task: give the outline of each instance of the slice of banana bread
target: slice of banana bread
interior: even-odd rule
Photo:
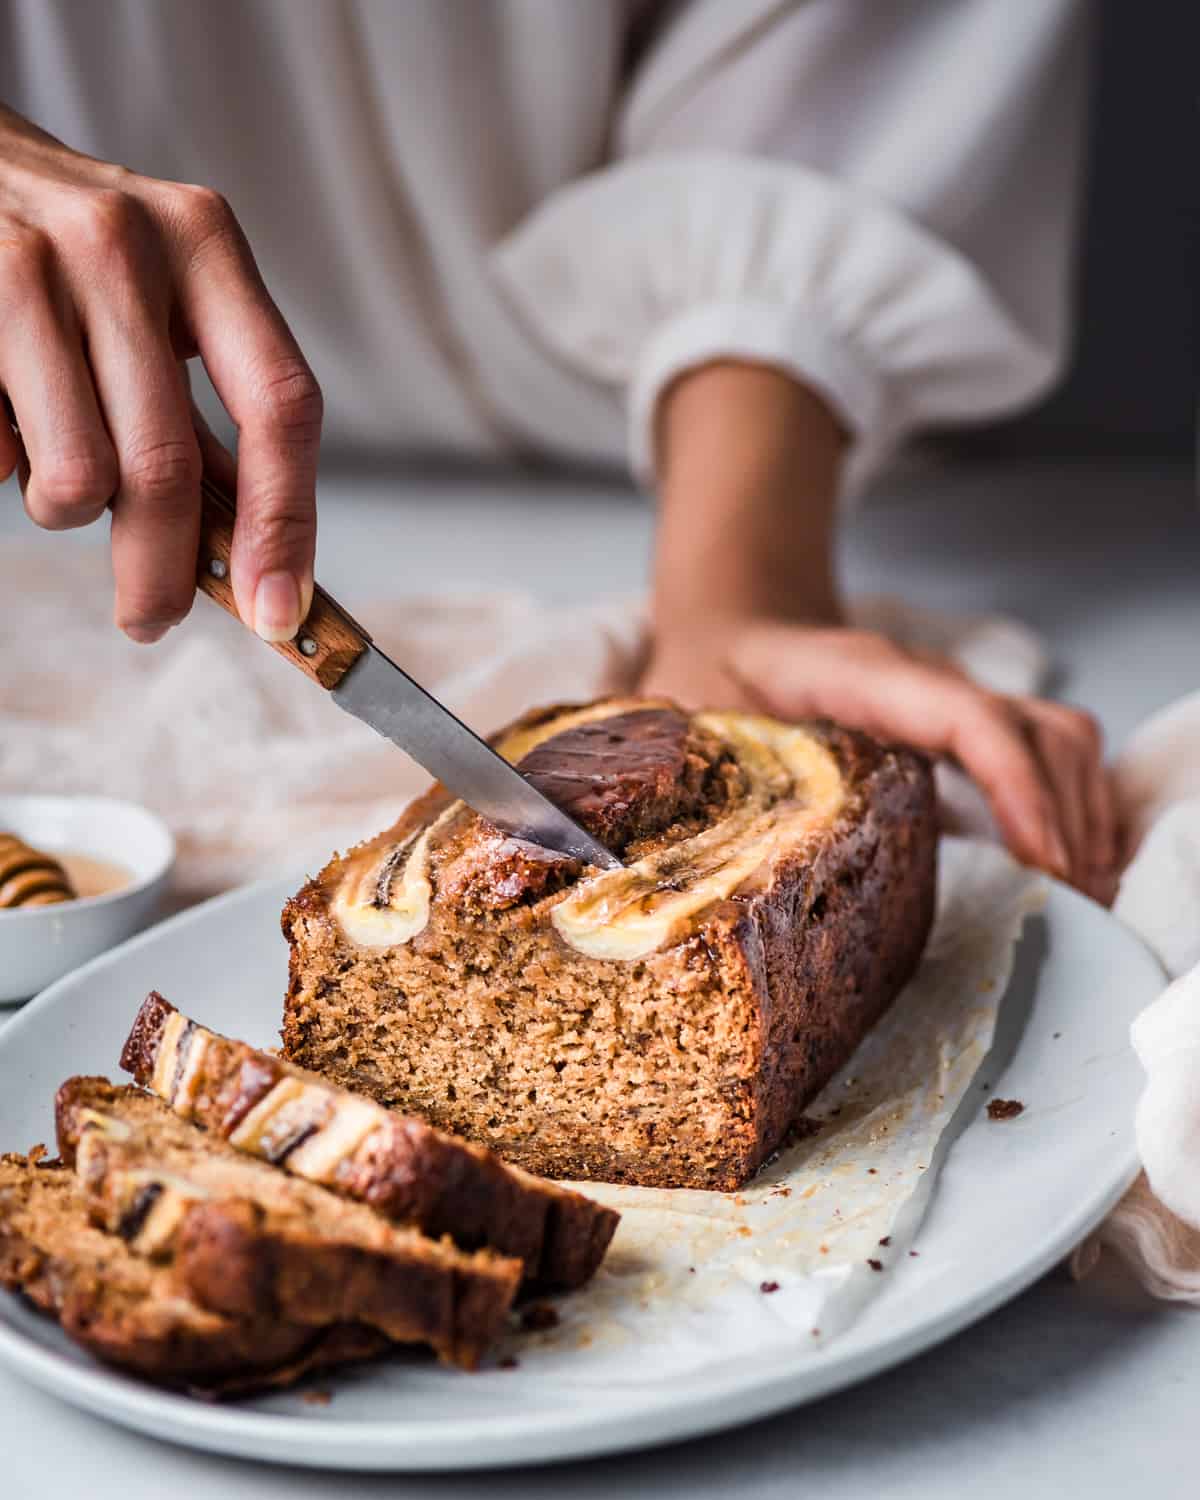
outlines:
[[[736,1189],[777,1148],[807,1103],[845,1062],[912,973],[923,949],[934,907],[936,828],[932,772],[922,756],[828,724],[787,725],[754,714],[685,712],[670,703],[624,700],[535,712],[498,739],[498,748],[536,784],[623,857],[622,871],[601,872],[506,836],[436,785],[382,835],[331,863],[288,904],[282,918],[292,957],[283,1033],[285,1055],[334,1081],[492,1148],[524,1168],[551,1176],[715,1189]]]
[[[142,1006],[121,1054],[121,1067],[165,1101],[179,1118],[195,1121],[236,1148],[370,1206],[391,1220],[412,1225],[432,1236],[449,1235],[463,1249],[487,1248],[523,1262],[528,1282],[547,1290],[577,1287],[594,1273],[610,1242],[619,1216],[589,1199],[504,1164],[490,1152],[398,1114],[274,1056],[212,1032],[185,1017],[156,992]]]
[[[485,1250],[467,1252],[386,1220],[372,1210],[242,1155],[216,1137],[181,1120],[154,1096],[95,1077],[69,1079],[56,1095],[56,1116],[60,1155],[73,1163],[93,1221],[127,1242],[134,1252],[173,1266],[179,1285],[201,1306],[235,1317],[268,1316],[292,1323],[316,1326],[353,1322],[377,1328],[395,1342],[428,1344],[447,1362],[471,1368],[501,1332],[522,1278],[522,1262]]]
[[[133,1253],[124,1241],[93,1226],[70,1167],[35,1156],[0,1156],[0,1286],[23,1293],[39,1308],[57,1318],[71,1338],[99,1358],[151,1378],[217,1395],[291,1383],[314,1368],[370,1357],[386,1346],[386,1339],[374,1330],[345,1324],[321,1330],[264,1316],[232,1318],[199,1306],[182,1293],[171,1272]]]

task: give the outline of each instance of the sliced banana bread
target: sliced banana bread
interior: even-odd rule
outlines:
[[[197,1122],[238,1149],[370,1206],[392,1220],[415,1226],[431,1236],[448,1235],[465,1250],[483,1246],[523,1262],[528,1281],[545,1289],[567,1289],[587,1280],[602,1260],[619,1217],[592,1200],[504,1164],[490,1152],[398,1114],[274,1056],[212,1032],[187,1018],[156,992],[142,1005],[121,1055],[121,1067],[165,1101],[179,1118]]]
[[[550,1176],[714,1189],[736,1189],[777,1148],[808,1102],[846,1061],[913,972],[924,946],[934,907],[936,823],[931,769],[921,755],[827,724],[791,725],[743,713],[688,713],[666,702],[616,700],[534,713],[498,739],[498,749],[548,795],[622,856],[624,869],[600,871],[507,837],[437,785],[384,834],[332,863],[288,904],[282,918],[292,957],[283,1033],[286,1056],[334,1081],[493,1149],[524,1168]]]
[[[31,1156],[0,1156],[0,1286],[24,1293],[36,1306],[57,1318],[69,1336],[97,1357],[159,1381],[221,1394],[290,1383],[314,1368],[368,1357],[386,1347],[386,1339],[374,1330],[343,1324],[320,1330],[268,1316],[229,1317],[197,1305],[181,1291],[171,1272],[132,1252],[123,1240],[92,1225],[70,1167]]]
[[[522,1278],[522,1262],[487,1251],[465,1252],[412,1228],[395,1226],[371,1209],[244,1156],[213,1135],[179,1119],[157,1097],[98,1078],[77,1077],[62,1085],[55,1100],[59,1145],[62,1158],[73,1162],[94,1222],[123,1238],[135,1252],[173,1265],[180,1285],[200,1305],[236,1317],[267,1315],[305,1325],[356,1322],[375,1327],[396,1342],[429,1344],[445,1361],[471,1368],[502,1330]]]

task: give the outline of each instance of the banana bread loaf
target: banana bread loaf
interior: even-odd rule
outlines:
[[[594,1273],[613,1235],[619,1215],[585,1197],[506,1165],[488,1151],[437,1131],[419,1119],[407,1118],[264,1052],[212,1032],[190,1020],[155,992],[141,1006],[121,1055],[120,1066],[166,1102],[178,1117],[196,1122],[239,1149],[370,1206],[388,1218],[417,1227],[431,1236],[450,1235],[464,1250],[485,1247],[523,1261],[527,1282],[546,1290],[578,1287]]]
[[[934,911],[936,827],[932,776],[923,757],[827,724],[793,726],[739,712],[688,714],[669,703],[625,700],[535,712],[497,740],[501,753],[624,859],[623,870],[604,873],[506,836],[436,785],[383,834],[330,864],[287,905],[282,919],[292,959],[283,1035],[285,1055],[333,1081],[493,1149],[521,1167],[551,1176],[716,1189],[739,1187],[783,1141],[790,1126],[895,997],[918,963]]]
[[[123,1240],[92,1225],[69,1166],[32,1156],[0,1156],[0,1287],[20,1292],[59,1321],[69,1336],[97,1357],[162,1382],[198,1389],[213,1395],[290,1383],[315,1368],[365,1358],[386,1347],[386,1339],[376,1331],[349,1324],[318,1329],[262,1315],[235,1319],[192,1303],[180,1290],[171,1272],[133,1253]]]
[[[471,1369],[502,1330],[522,1277],[522,1262],[483,1250],[468,1253],[409,1228],[395,1226],[370,1209],[242,1155],[218,1138],[182,1121],[154,1096],[95,1077],[69,1079],[57,1092],[56,1115],[60,1156],[72,1163],[93,1222],[124,1240],[134,1253],[173,1267],[177,1284],[200,1306],[237,1318],[265,1317],[314,1328],[354,1322],[378,1329],[394,1342],[428,1344],[446,1361]]]

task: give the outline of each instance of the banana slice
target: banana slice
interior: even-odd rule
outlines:
[[[375,852],[372,858],[352,864],[336,893],[330,910],[348,938],[362,946],[386,949],[409,941],[425,928],[429,918],[432,891],[428,868],[429,845],[434,836],[463,806],[456,801],[422,832],[393,847]]]
[[[650,855],[620,871],[605,872],[582,882],[551,911],[551,922],[565,942],[587,956],[612,960],[634,960],[682,940],[692,929],[695,917],[705,908],[726,898],[779,852],[834,821],[845,797],[842,777],[833,755],[805,731],[761,716],[716,713],[698,715],[697,722],[729,743],[750,784],[745,802],[717,824],[683,843]]]

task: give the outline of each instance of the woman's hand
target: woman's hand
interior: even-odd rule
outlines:
[[[877,736],[954,758],[973,776],[989,800],[1002,833],[1018,858],[1066,879],[1101,899],[1110,898],[1117,842],[1113,803],[1096,724],[1086,712],[1031,697],[1005,697],[980,688],[949,661],[909,651],[876,634],[845,628],[832,570],[837,481],[845,439],[831,410],[817,394],[775,370],[728,362],[701,367],[682,377],[665,396],[659,413],[660,531],[655,573],[655,645],[642,688],[696,706],[749,708],[787,719],[825,716]]]
[[[1016,857],[1069,881],[1098,899],[1109,899],[1117,850],[1112,793],[1102,760],[1100,732],[1093,718],[1080,710],[1031,697],[1002,696],[979,687],[950,662],[910,652],[881,636],[844,627],[808,626],[770,619],[726,621],[705,640],[690,629],[660,633],[642,688],[686,703],[751,709],[789,720],[824,716],[887,741],[897,741],[955,759],[975,780],[987,798],[1002,833]]]
[[[238,429],[238,512],[230,574],[240,614],[267,640],[294,636],[311,600],[315,521],[315,477],[322,409],[320,390],[283,318],[267,293],[244,235],[225,200],[208,188],[160,181],[78,154],[0,105],[0,388],[15,416],[17,432],[0,416],[0,482],[20,468],[27,512],[38,525],[54,530],[88,525],[111,505],[117,624],[136,641],[153,642],[187,614],[194,596],[202,460],[182,361],[198,353]]]

